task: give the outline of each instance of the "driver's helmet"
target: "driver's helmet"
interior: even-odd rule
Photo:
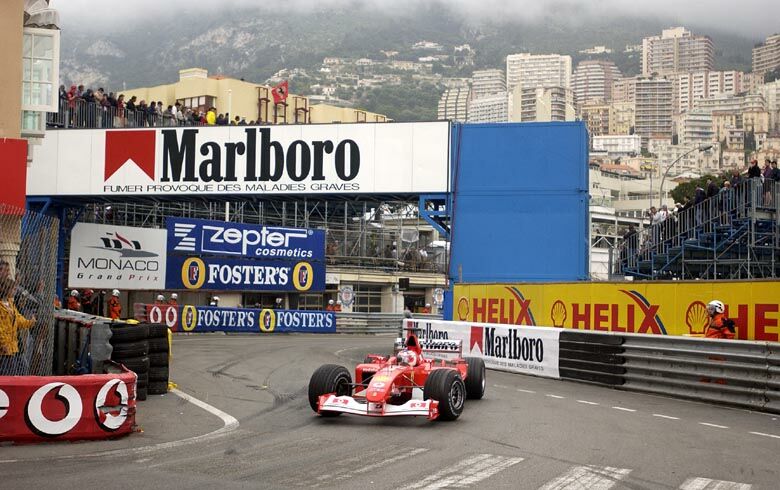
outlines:
[[[398,360],[399,364],[403,365],[414,366],[417,364],[418,359],[418,355],[413,351],[405,349],[398,353]]]

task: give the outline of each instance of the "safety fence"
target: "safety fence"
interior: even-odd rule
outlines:
[[[158,112],[145,106],[135,106],[131,108],[99,103],[82,99],[76,99],[72,101],[60,100],[58,112],[47,113],[47,127],[52,128],[110,129],[119,128],[192,126],[203,126],[198,113],[184,109],[180,112],[175,113],[165,110]]]
[[[482,357],[489,368],[524,374],[580,381],[616,388],[776,413],[780,413],[780,343],[726,340],[635,334],[597,333],[553,328],[459,322],[415,320],[410,324],[416,328],[421,340],[449,339],[462,341],[463,355]]]
[[[54,329],[54,313],[58,233],[59,221],[54,218],[0,203],[0,375],[51,375]]]

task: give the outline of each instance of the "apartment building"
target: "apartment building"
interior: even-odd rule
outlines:
[[[652,136],[657,137],[666,137],[671,138],[672,134],[673,94],[673,88],[671,80],[664,78],[641,78],[636,81],[635,120],[635,132],[645,139]]]
[[[572,88],[574,92],[576,104],[580,107],[590,101],[597,100],[608,102],[612,101],[612,90],[614,81],[621,78],[621,74],[617,66],[612,61],[596,60],[585,60],[578,64],[572,76]]]
[[[678,131],[679,143],[693,147],[699,147],[705,145],[711,144],[716,141],[715,134],[713,130],[713,120],[712,113],[704,110],[697,109],[693,109],[682,115]]]
[[[562,87],[528,88],[524,89],[517,85],[512,94],[512,103],[510,109],[510,121],[515,122],[552,121],[573,121],[575,117],[574,98],[572,90]]]
[[[472,79],[471,90],[473,99],[478,99],[495,95],[501,93],[506,94],[506,78],[503,70],[499,69],[475,70],[472,75]]]
[[[696,106],[697,101],[725,94],[735,95],[745,90],[743,86],[744,73],[737,71],[701,71],[677,75],[675,88],[676,94],[676,101],[675,112],[679,113],[688,111]]]
[[[627,77],[625,78],[620,78],[613,81],[611,94],[612,98],[612,102],[629,102],[633,103],[635,101],[636,83],[638,77]]]
[[[473,123],[500,123],[508,121],[508,94],[504,92],[478,98],[474,98],[470,100],[468,110],[468,122]]]
[[[571,88],[572,60],[570,56],[554,54],[546,55],[536,55],[528,53],[520,53],[507,56],[506,65],[507,90],[512,91],[517,85],[523,89],[530,88],[556,87]]]
[[[766,38],[764,42],[757,45],[753,48],[752,55],[752,61],[753,71],[755,74],[762,75],[767,72],[780,68],[780,34],[775,34]]]
[[[766,109],[769,114],[769,130],[772,135],[780,135],[780,80],[778,80],[764,85],[759,90],[765,102]]]
[[[637,135],[605,135],[601,136],[594,136],[591,138],[592,150],[599,152],[607,152],[610,157],[624,155],[638,155],[641,151],[641,137]]]
[[[468,119],[468,114],[470,95],[470,89],[467,87],[456,87],[445,90],[439,101],[437,117],[440,120],[449,120],[459,122],[466,122]]]
[[[647,37],[643,39],[642,48],[642,72],[644,76],[661,76],[687,72],[710,71],[714,69],[714,49],[712,41],[709,37],[694,35],[682,26],[663,30],[660,36]]]
[[[602,100],[593,100],[580,106],[580,119],[585,122],[588,128],[589,134],[593,136],[609,135],[609,127],[610,105]]]
[[[608,135],[627,135],[631,134],[635,126],[635,107],[634,102],[613,102],[610,104],[609,123]]]

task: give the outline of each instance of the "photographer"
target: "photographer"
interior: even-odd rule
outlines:
[[[735,339],[735,325],[733,320],[726,318],[724,313],[725,309],[724,305],[721,301],[713,300],[707,306],[707,310],[710,316],[710,321],[705,333],[705,338],[722,339]]]

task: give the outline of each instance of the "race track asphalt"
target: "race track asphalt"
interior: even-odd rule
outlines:
[[[392,350],[392,337],[323,335],[231,336],[226,335],[176,336],[171,376],[180,390],[238,419],[239,428],[216,437],[196,439],[223,427],[223,420],[171,393],[139,403],[138,423],[144,431],[116,441],[0,447],[0,489],[89,488],[281,488],[386,489],[394,488],[629,489],[715,489],[780,488],[780,417],[569,382],[488,371],[488,387],[484,400],[468,401],[463,415],[456,422],[430,422],[421,418],[374,419],[347,415],[331,419],[318,418],[311,410],[305,397],[310,374],[322,363],[339,363],[351,370],[367,352],[386,353]]]

